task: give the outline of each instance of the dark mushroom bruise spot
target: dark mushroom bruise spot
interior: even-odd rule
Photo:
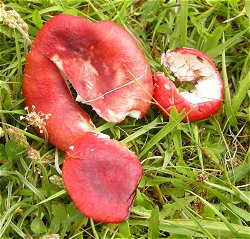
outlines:
[[[188,116],[182,121],[194,121],[207,118],[215,114],[221,107],[223,100],[223,82],[219,73],[211,59],[206,55],[196,49],[183,48],[172,51],[168,51],[162,55],[162,64],[166,67],[169,72],[174,74],[177,82],[186,82],[195,83],[195,88],[191,91],[193,92],[185,91],[180,92],[172,81],[170,81],[162,72],[156,72],[154,75],[156,86],[154,90],[154,98],[160,105],[156,105],[167,118],[172,108],[175,106],[179,113],[184,109]]]
[[[87,216],[96,220],[106,222],[121,222],[127,219],[142,172],[141,164],[137,157],[121,144],[107,138],[103,139],[103,135],[91,132],[95,127],[87,113],[82,110],[72,97],[63,77],[64,76],[69,80],[79,95],[78,100],[90,105],[102,117],[108,121],[115,122],[121,122],[127,115],[138,118],[146,114],[150,104],[153,82],[149,65],[137,44],[127,31],[119,25],[107,20],[95,23],[79,17],[61,14],[48,21],[39,32],[33,43],[26,60],[23,84],[23,94],[27,107],[35,106],[35,111],[51,115],[46,122],[46,128],[49,138],[49,142],[62,150],[67,152],[62,171],[64,182],[69,193],[79,210]]]
[[[202,63],[203,63],[203,59],[199,56],[197,56],[197,60],[198,60]]]

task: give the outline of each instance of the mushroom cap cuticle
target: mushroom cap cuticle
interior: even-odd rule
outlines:
[[[213,61],[205,54],[198,50],[190,48],[182,48],[172,51],[168,51],[162,55],[161,61],[168,71],[173,74],[177,81],[182,83],[187,82],[194,83],[196,87],[191,91],[185,90],[181,92],[170,79],[163,74],[159,72],[154,73],[154,78],[156,83],[159,87],[155,88],[154,93],[154,97],[159,104],[158,107],[165,116],[167,117],[174,105],[180,113],[184,109],[188,116],[182,121],[193,121],[205,119],[213,115],[219,111],[223,101],[223,90],[224,92],[223,82],[219,73]]]

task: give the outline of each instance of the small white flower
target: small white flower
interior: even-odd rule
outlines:
[[[24,109],[28,112],[26,116],[20,116],[20,120],[26,120],[28,122],[28,126],[25,128],[25,132],[29,126],[34,126],[39,128],[40,133],[44,133],[46,122],[44,122],[44,120],[48,120],[51,115],[52,117],[52,114],[45,114],[41,112],[38,112],[38,113],[34,110],[37,108],[33,105],[31,106],[32,110],[33,111],[29,111],[29,107],[25,107]]]

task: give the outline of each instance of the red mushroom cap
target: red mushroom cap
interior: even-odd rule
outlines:
[[[78,96],[76,100],[91,105],[98,115],[108,121],[116,123],[120,122],[128,115],[137,118],[145,115],[150,105],[151,98],[147,92],[153,93],[153,83],[151,71],[148,63],[138,45],[129,33],[125,29],[111,21],[105,20],[100,22],[94,23],[86,19],[65,14],[61,14],[48,21],[39,32],[32,46],[37,49],[40,53],[48,57],[66,76],[77,92]]]
[[[25,104],[30,108],[33,104],[36,108],[36,112],[40,112],[53,115],[46,122],[46,128],[48,132],[50,143],[56,146],[62,150],[66,151],[73,141],[84,132],[93,130],[94,126],[87,113],[83,112],[77,105],[72,98],[62,76],[66,76],[72,84],[80,96],[77,98],[93,106],[97,113],[106,120],[112,122],[120,122],[128,115],[139,118],[146,113],[150,105],[150,97],[147,93],[152,93],[153,89],[153,81],[150,68],[142,52],[139,48],[137,44],[126,30],[113,22],[107,20],[97,23],[93,23],[86,19],[64,14],[62,14],[54,17],[45,24],[38,34],[32,45],[31,50],[27,57],[25,68],[23,84],[23,95],[25,99]],[[140,81],[140,84],[137,83],[133,77]]]
[[[136,190],[142,175],[142,168],[140,162],[135,155],[119,142],[109,139],[101,134],[89,132],[85,134],[75,142],[73,146],[68,150],[64,160],[62,173],[63,180],[68,192],[79,211],[88,217],[98,221],[116,223],[122,222],[127,219],[135,196]]]
[[[182,121],[194,121],[207,118],[219,111],[223,101],[223,82],[219,73],[211,59],[206,55],[195,49],[182,48],[173,51],[169,51],[162,55],[162,63],[169,71],[173,73],[177,81],[182,82],[191,82],[196,84],[195,89],[191,92],[186,91],[180,92],[172,81],[167,78],[163,73],[157,71],[154,75],[155,80],[154,99],[161,105],[156,105],[167,118],[173,106],[176,107],[177,111],[180,112],[184,109],[188,116]]]
[[[38,34],[27,57],[25,68],[23,84],[23,95],[25,99],[25,104],[38,116],[52,115],[49,118],[40,119],[48,134],[50,143],[67,152],[62,171],[64,183],[77,208],[85,215],[98,221],[107,222],[121,222],[127,219],[136,191],[137,187],[142,175],[142,167],[137,157],[121,144],[113,140],[105,138],[102,134],[91,133],[95,127],[88,114],[83,111],[74,100],[64,80],[65,76],[72,83],[82,100],[92,105],[99,115],[108,121],[119,122],[127,115],[138,117],[142,116],[148,111],[150,99],[148,93],[152,93],[153,83],[150,68],[144,56],[136,43],[126,30],[110,21],[104,21],[95,24],[85,19],[62,14],[53,18],[45,24]]]

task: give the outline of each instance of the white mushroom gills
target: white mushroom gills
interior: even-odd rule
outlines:
[[[141,116],[141,112],[138,110],[131,110],[133,111],[129,112],[128,116],[133,117],[131,118],[139,119]]]
[[[110,136],[105,134],[101,133],[98,132],[97,134],[97,138],[104,139],[110,139]]]
[[[78,93],[77,96],[75,100],[78,102],[83,103],[83,104],[87,101],[85,100],[84,100]]]
[[[62,70],[60,71],[64,72],[63,63],[60,57],[58,57],[60,56],[56,54],[51,57],[51,61],[55,63],[59,70]]]
[[[167,51],[167,52],[163,54],[161,58],[161,62],[169,71],[173,73],[176,78],[181,82],[196,82],[195,88],[192,92],[184,91],[179,93],[188,101],[193,104],[203,103],[209,101],[217,100],[221,98],[221,90],[222,86],[218,75],[216,71],[206,59],[199,56],[200,57],[187,53],[188,54],[183,54],[176,52],[171,52]],[[167,90],[168,87],[164,85]]]

